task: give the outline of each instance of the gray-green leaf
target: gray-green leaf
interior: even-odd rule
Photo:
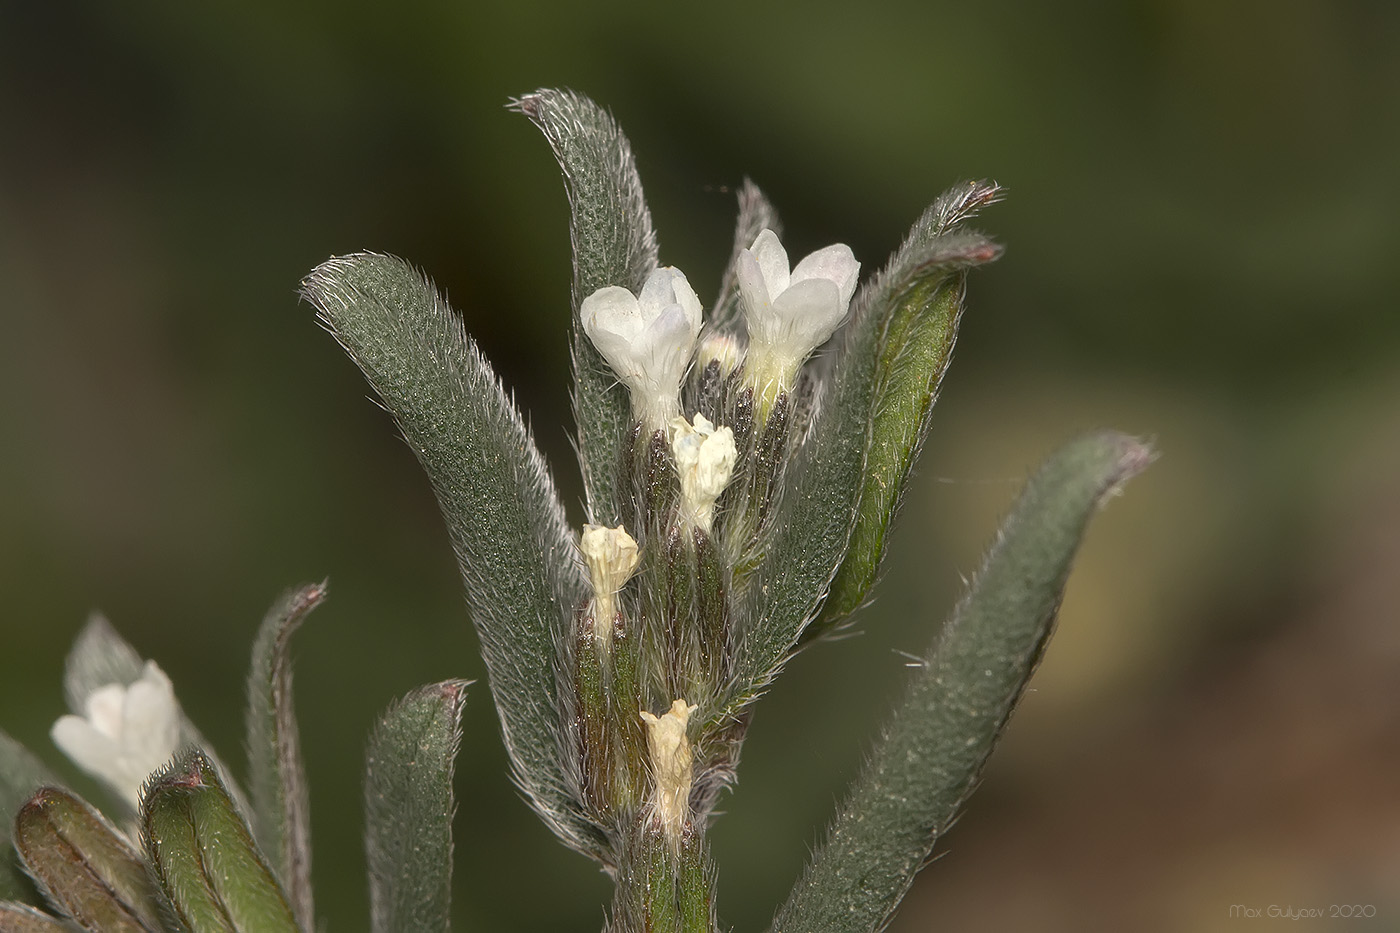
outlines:
[[[452,855],[453,769],[461,735],[460,724],[465,701],[466,681],[449,681],[418,689],[391,707],[380,720],[369,739],[365,775],[366,843],[373,933],[416,933],[449,929]]]
[[[430,479],[447,526],[463,578],[468,609],[478,633],[515,778],[551,828],[572,845],[589,849],[587,824],[577,812],[560,757],[556,646],[570,613],[581,600],[584,585],[572,535],[543,460],[516,409],[456,315],[422,275],[395,257],[364,253],[328,260],[304,282],[304,294],[317,307],[322,321],[360,367],[393,416]]]
[[[314,930],[308,794],[292,697],[292,675],[289,645],[291,636],[309,614],[327,596],[325,583],[304,586],[287,592],[266,615],[255,641],[247,686],[248,706],[246,721],[253,825],[260,847],[268,853],[303,929]]]
[[[578,324],[578,309],[583,299],[604,286],[622,286],[636,293],[657,265],[658,245],[629,142],[611,115],[588,98],[567,90],[541,89],[512,102],[512,108],[526,115],[544,134],[562,168],[570,209],[574,273],[572,295],[574,328],[572,342],[575,383],[573,403],[578,433],[577,447],[584,480],[590,522],[614,526],[619,520],[620,498],[625,492],[618,488],[618,462],[631,420],[629,395]]]
[[[14,816],[41,786],[58,784],[57,778],[26,748],[0,729],[0,898],[28,901],[34,897],[35,891],[19,864],[11,843]]]
[[[147,856],[173,916],[190,933],[300,933],[291,907],[228,793],[211,758],[195,748],[183,753],[165,770],[152,777],[142,798],[142,834]]]
[[[970,588],[928,653],[871,757],[852,786],[828,834],[773,924],[773,933],[850,933],[879,930],[886,924],[937,840],[967,797],[1041,655],[1050,634],[1071,564],[1089,518],[1107,497],[1152,460],[1150,448],[1135,439],[1113,432],[1082,436],[1059,451],[1029,480]]]

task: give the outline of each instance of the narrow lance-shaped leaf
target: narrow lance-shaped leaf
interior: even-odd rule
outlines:
[[[865,528],[858,571],[842,589],[842,603],[858,604],[873,578],[883,547],[884,533],[926,424],[928,411],[949,355],[961,307],[960,274],[965,269],[997,257],[998,247],[977,234],[925,237],[920,234],[942,199],[922,217],[887,269],[858,291],[835,369],[782,501],[778,520],[751,593],[754,623],[741,643],[735,699],[726,712],[733,712],[769,682],[817,613],[847,555],[856,529]],[[882,429],[880,448],[872,453],[876,425]],[[875,489],[875,498],[862,502],[866,488]]]
[[[452,857],[453,769],[461,735],[460,724],[465,701],[466,681],[449,681],[418,689],[394,705],[381,719],[369,738],[365,776],[366,842],[373,933],[416,933],[449,929]]]
[[[0,902],[0,933],[72,933],[82,928],[47,914],[28,905],[14,902]]]
[[[57,778],[27,749],[0,729],[0,899],[38,903],[35,890],[19,864],[17,856],[11,844],[14,816],[41,786],[58,784]]]
[[[64,680],[65,694],[71,713],[81,716],[85,715],[88,695],[110,683],[128,687],[142,677],[145,663],[141,656],[100,613],[93,613],[77,638],[66,659]],[[180,745],[207,748],[208,744],[190,719],[181,710],[179,740]],[[228,782],[228,789],[240,810],[247,812],[249,808],[243,791],[229,776],[230,770],[212,750],[208,754]]]
[[[143,797],[142,834],[147,856],[173,917],[190,933],[300,933],[291,906],[222,783],[213,762],[201,751],[192,749],[178,756],[169,768],[152,778]]]
[[[979,234],[955,232],[961,224],[1000,197],[1001,188],[988,182],[965,182],[944,193],[922,214],[899,251],[870,287],[874,298],[856,307],[857,316],[886,317],[882,325],[863,481],[856,521],[847,553],[818,619],[803,632],[804,640],[814,638],[840,623],[862,603],[876,577],[892,520],[902,500],[909,472],[926,436],[932,409],[949,363],[964,305],[964,276],[944,276],[949,269],[964,269],[997,259],[1002,249]]]
[[[1073,558],[1089,518],[1108,495],[1149,463],[1153,454],[1143,443],[1116,433],[1099,433],[1077,439],[1054,455],[1027,484],[971,586],[912,679],[907,693],[850,791],[826,838],[774,922],[773,933],[850,933],[883,929],[934,845],[966,799],[1040,657],[1049,636]]]
[[[540,89],[511,103],[513,108],[527,116],[544,134],[562,170],[571,213],[570,228],[574,267],[572,295],[574,329],[572,343],[575,384],[573,402],[578,434],[577,447],[584,478],[590,522],[610,526],[619,522],[618,461],[632,417],[628,394],[581,328],[577,315],[581,301],[603,286],[623,286],[636,294],[657,263],[657,241],[629,142],[611,115],[588,98],[568,90]]]
[[[737,273],[738,260],[742,251],[751,248],[758,235],[766,228],[781,236],[782,226],[776,209],[752,180],[745,178],[737,196],[739,209],[732,249],[714,307],[708,316],[707,324],[712,330],[726,331],[734,329],[740,313],[740,304]]]
[[[247,740],[254,833],[262,849],[267,852],[288,895],[300,926],[307,930],[315,929],[311,877],[311,860],[308,795],[292,695],[292,675],[289,645],[292,634],[326,596],[325,583],[300,587],[285,594],[267,614],[255,640],[248,682]]]
[[[327,260],[304,283],[304,294],[317,307],[322,321],[356,362],[395,419],[431,481],[459,562],[469,612],[477,630],[516,780],[552,829],[573,845],[590,848],[587,825],[574,807],[560,756],[556,645],[568,614],[581,600],[583,581],[560,501],[531,435],[460,320],[422,275],[394,257],[364,253]]]
[[[52,901],[84,929],[98,933],[157,933],[160,929],[156,896],[143,860],[104,818],[73,794],[51,787],[42,788],[18,813],[15,823],[15,845],[31,875]]]

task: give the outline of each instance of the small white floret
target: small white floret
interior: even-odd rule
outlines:
[[[679,413],[680,385],[690,364],[701,325],[702,305],[684,275],[673,267],[658,268],[649,275],[639,296],[620,286],[606,286],[584,299],[580,307],[581,324],[592,342],[631,393],[634,414],[650,432],[660,428]]]
[[[84,701],[85,716],[65,715],[54,724],[50,735],[57,746],[82,769],[108,785],[135,809],[138,805],[141,787],[149,776],[168,762],[176,751],[180,732],[180,712],[170,680],[153,661],[147,661],[141,677],[127,687],[115,682],[93,690]]]
[[[691,423],[681,416],[673,419],[669,427],[670,443],[680,480],[682,496],[681,514],[684,521],[709,533],[712,528],[715,502],[730,481],[737,458],[737,450],[732,429],[727,426],[717,428],[698,412]]]
[[[834,244],[810,254],[790,269],[787,253],[773,230],[763,229],[749,249],[740,251],[736,270],[749,339],[748,378],[761,398],[769,402],[792,385],[797,370],[815,348],[826,341],[845,320],[861,267],[846,244]]]

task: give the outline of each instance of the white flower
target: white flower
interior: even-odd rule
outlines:
[[[650,273],[638,297],[622,286],[606,286],[584,299],[579,309],[583,328],[596,347],[631,393],[634,414],[651,432],[662,427],[679,412],[679,390],[692,356],[701,325],[701,303],[683,274],[673,267],[661,267]]]
[[[605,652],[610,644],[616,610],[615,601],[616,594],[636,570],[640,559],[637,542],[620,525],[615,528],[586,524],[580,541],[580,549],[588,568],[594,593],[595,636],[601,643]]]
[[[763,229],[750,248],[739,253],[737,274],[749,338],[749,380],[768,402],[791,386],[797,370],[813,349],[827,340],[846,317],[860,267],[848,245],[834,244],[810,254],[789,271],[788,255],[773,230]]]
[[[150,774],[165,765],[176,751],[180,730],[180,714],[170,680],[153,661],[147,661],[141,678],[127,686],[115,683],[96,688],[85,700],[85,716],[66,715],[57,720],[51,731],[51,739],[80,768],[104,782],[135,808],[139,805],[140,789]]]
[[[643,710],[640,715],[646,727],[648,748],[655,785],[654,809],[673,845],[678,845],[688,814],[688,799],[693,778],[692,751],[687,736],[688,720],[698,707],[687,703],[682,699],[676,699],[669,710],[659,717]]]
[[[737,457],[737,451],[732,429],[728,426],[717,428],[701,414],[697,413],[692,424],[683,417],[674,418],[670,424],[670,443],[680,480],[682,495],[682,518],[690,524],[697,525],[708,533],[712,526],[715,502],[730,481]]]

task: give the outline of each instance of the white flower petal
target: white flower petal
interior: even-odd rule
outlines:
[[[178,713],[172,686],[167,676],[151,662],[147,662],[146,674],[128,688],[124,713],[123,735],[129,755],[136,767],[144,775],[161,767],[173,753],[178,742],[179,726]]]
[[[57,747],[82,770],[95,775],[102,775],[110,762],[114,761],[120,756],[121,750],[116,740],[93,727],[87,719],[74,715],[64,715],[56,721],[50,731],[50,737]]]
[[[756,238],[749,251],[754,257],[765,281],[770,298],[775,297],[789,286],[790,282],[789,270],[790,266],[788,254],[774,231],[765,227]]]
[[[827,340],[846,316],[847,305],[840,301],[840,293],[837,284],[825,278],[813,278],[794,283],[773,302],[773,316],[781,322],[782,336],[780,352],[791,358],[801,353],[795,360],[799,363],[814,348]]]
[[[749,250],[740,251],[736,266],[736,273],[747,326],[751,337],[755,336],[755,332],[761,330],[770,317],[771,300],[766,281],[757,260]]]
[[[849,303],[857,283],[860,265],[847,244],[834,244],[808,255],[792,270],[791,283],[817,278],[828,279],[837,285],[843,307]]]
[[[580,317],[585,331],[598,349],[612,365],[615,356],[626,351],[635,337],[643,330],[644,324],[637,298],[626,289],[618,286],[609,286],[595,292],[583,300],[580,306]]]
[[[97,731],[115,739],[121,735],[123,724],[123,707],[127,690],[122,685],[113,683],[96,689],[88,696],[84,705],[87,719]]]

